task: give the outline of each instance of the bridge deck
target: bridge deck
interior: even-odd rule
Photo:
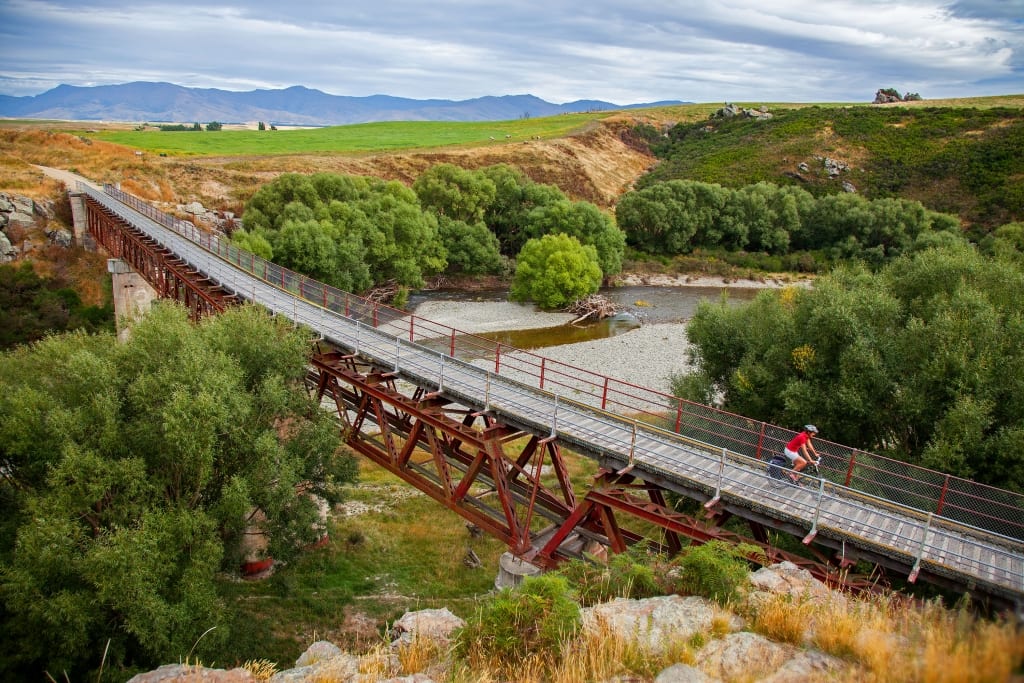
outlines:
[[[650,478],[682,492],[699,490],[734,507],[770,512],[771,518],[785,521],[848,546],[879,554],[907,567],[919,568],[1018,602],[1024,599],[1024,543],[961,525],[823,480],[810,480],[803,488],[779,483],[766,477],[763,462],[713,447],[525,385],[474,364],[410,342],[361,321],[342,316],[294,296],[234,266],[198,244],[121,203],[103,192],[82,188],[90,196],[237,295],[306,326],[338,346],[396,370],[405,380],[437,389],[454,400],[476,410],[487,410],[512,424],[554,435],[585,455],[623,466],[630,465],[640,478]]]

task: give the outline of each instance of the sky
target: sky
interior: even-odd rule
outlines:
[[[869,102],[880,87],[918,93],[926,99],[1024,93],[1024,0],[505,0],[499,3],[464,0],[251,0],[178,0],[0,0],[0,95],[35,95],[62,84],[88,86],[147,81],[238,91],[306,86],[335,95],[362,96],[381,94],[418,99],[466,100],[482,96],[532,94],[555,104],[591,98],[622,105],[667,100],[702,102]]]

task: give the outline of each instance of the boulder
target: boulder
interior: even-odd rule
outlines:
[[[688,641],[693,635],[710,631],[715,613],[710,603],[700,597],[671,595],[636,600],[621,598],[581,610],[581,623],[585,632],[598,632],[604,629],[634,641],[637,646],[654,654],[659,654],[667,650],[673,643]]]
[[[763,601],[773,595],[784,594],[796,599],[805,599],[819,603],[843,598],[841,594],[837,594],[815,578],[806,570],[800,568],[791,562],[786,561],[767,567],[762,567],[750,575],[750,599],[753,605]]]
[[[313,681],[334,681],[341,683],[354,680],[359,673],[359,658],[344,652],[334,644],[327,641],[316,641],[296,660],[295,668],[276,673],[269,679],[273,683],[305,683]]]
[[[344,654],[342,650],[334,644],[328,641],[316,641],[309,646],[298,658],[295,663],[296,668],[304,667],[333,659]]]
[[[764,677],[780,668],[794,654],[794,648],[778,644],[758,634],[750,632],[737,632],[712,641],[701,649],[697,658],[703,671],[714,678],[724,680],[748,680],[761,681]]]
[[[249,671],[241,667],[229,670],[209,669],[199,665],[179,664],[163,665],[154,671],[138,674],[129,679],[128,683],[255,683],[259,680]]]
[[[0,263],[8,263],[14,260],[18,253],[4,233],[0,232]]]
[[[428,609],[411,612],[407,612],[392,625],[390,632],[393,648],[403,644],[409,644],[418,639],[427,639],[445,647],[449,644],[451,635],[454,630],[465,626],[465,621],[455,615],[446,608],[439,609]]]
[[[60,247],[69,248],[73,245],[74,239],[73,234],[67,230],[63,229],[46,229],[45,233],[50,243]]]
[[[19,211],[16,211],[9,214],[8,215],[7,227],[17,227],[27,229],[34,227],[36,219],[32,214]]]
[[[684,664],[676,664],[659,673],[653,683],[713,683],[713,679],[700,670],[691,666]]]

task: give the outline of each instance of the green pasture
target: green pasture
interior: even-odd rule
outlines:
[[[428,121],[406,122],[382,122],[304,129],[279,130],[165,131],[149,129],[140,131],[103,131],[87,133],[88,137],[119,144],[143,151],[179,156],[227,156],[378,152],[408,149],[494,144],[519,144],[538,138],[543,139],[564,137],[609,114],[601,112],[494,122],[442,122]]]

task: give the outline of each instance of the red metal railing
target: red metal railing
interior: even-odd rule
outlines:
[[[175,231],[250,274],[311,303],[452,356],[478,364],[500,375],[611,412],[622,414],[680,433],[695,441],[763,460],[780,451],[796,432],[787,429],[703,405],[496,342],[342,291],[267,261],[224,240],[166,214],[135,197],[108,185],[104,189],[108,194],[160,224]],[[867,494],[1019,541],[1024,540],[1024,494],[993,487],[843,445],[816,439],[816,448],[823,456],[821,471],[827,479]]]

